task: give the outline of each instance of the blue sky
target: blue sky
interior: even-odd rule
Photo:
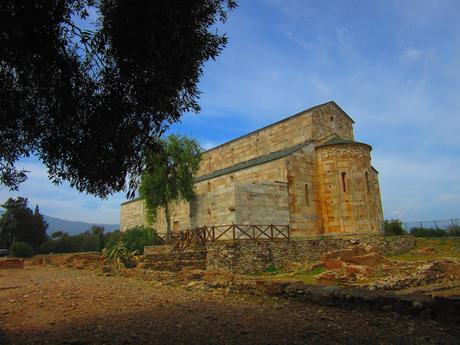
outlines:
[[[460,11],[460,2],[453,0],[310,1],[302,0],[240,0],[238,8],[230,14],[228,22],[218,28],[229,35],[229,44],[218,59],[206,64],[204,76],[200,84],[202,112],[198,115],[185,115],[181,123],[172,127],[173,132],[186,134],[197,138],[206,149],[320,103],[334,99],[355,121],[355,139],[371,144],[373,164],[379,172],[385,218],[399,218],[406,221],[440,219],[460,217],[460,47],[460,27],[457,16]],[[0,187],[0,200],[19,195],[28,197],[32,204],[38,204],[44,214],[66,219],[108,223],[119,223],[119,205],[124,199],[124,192],[103,200],[77,193],[66,184],[55,186],[48,182],[45,169],[39,162],[29,159],[18,163],[31,172],[17,194]]]

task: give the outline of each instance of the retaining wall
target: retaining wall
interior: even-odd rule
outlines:
[[[282,268],[294,262],[305,263],[318,261],[322,254],[330,251],[353,247],[359,245],[371,248],[385,256],[400,254],[406,252],[415,247],[415,238],[410,236],[403,236],[387,237],[376,236],[372,237],[342,237],[344,238],[331,237],[285,241],[257,241],[221,242],[207,243],[206,247],[207,251],[206,266],[206,270],[217,271],[226,271],[234,273],[243,273],[260,272],[265,270],[271,266]]]

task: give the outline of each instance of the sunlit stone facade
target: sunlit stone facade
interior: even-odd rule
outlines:
[[[305,237],[316,235],[358,233],[377,234],[383,232],[383,216],[377,171],[371,165],[371,146],[354,141],[353,121],[335,102],[329,102],[304,111],[211,149],[204,153],[195,184],[197,198],[189,204],[183,203],[175,206],[172,222],[175,231],[203,225],[242,224],[291,224],[292,236]],[[121,231],[139,224],[146,224],[143,200],[132,200],[121,205]],[[166,223],[160,216],[153,225],[160,233],[165,232]]]

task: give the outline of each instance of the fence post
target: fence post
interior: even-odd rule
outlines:
[[[273,238],[274,235],[273,234],[273,226],[275,225],[271,224],[270,227],[270,237],[271,235],[270,239],[273,240],[274,236]]]
[[[235,225],[236,224],[232,223],[233,238],[233,241],[235,241],[236,237],[236,230]]]
[[[437,224],[436,220],[434,221],[436,230],[439,230]]]
[[[455,227],[455,225],[453,219],[451,219],[452,226]]]

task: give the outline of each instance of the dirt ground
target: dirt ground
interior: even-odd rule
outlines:
[[[218,344],[458,344],[460,337],[460,325],[446,324],[404,316],[394,313],[341,310],[337,308],[303,304],[270,297],[258,297],[217,290],[206,291],[170,286],[138,279],[115,276],[105,276],[97,271],[81,270],[35,266],[28,266],[24,269],[0,269],[0,344]]]

